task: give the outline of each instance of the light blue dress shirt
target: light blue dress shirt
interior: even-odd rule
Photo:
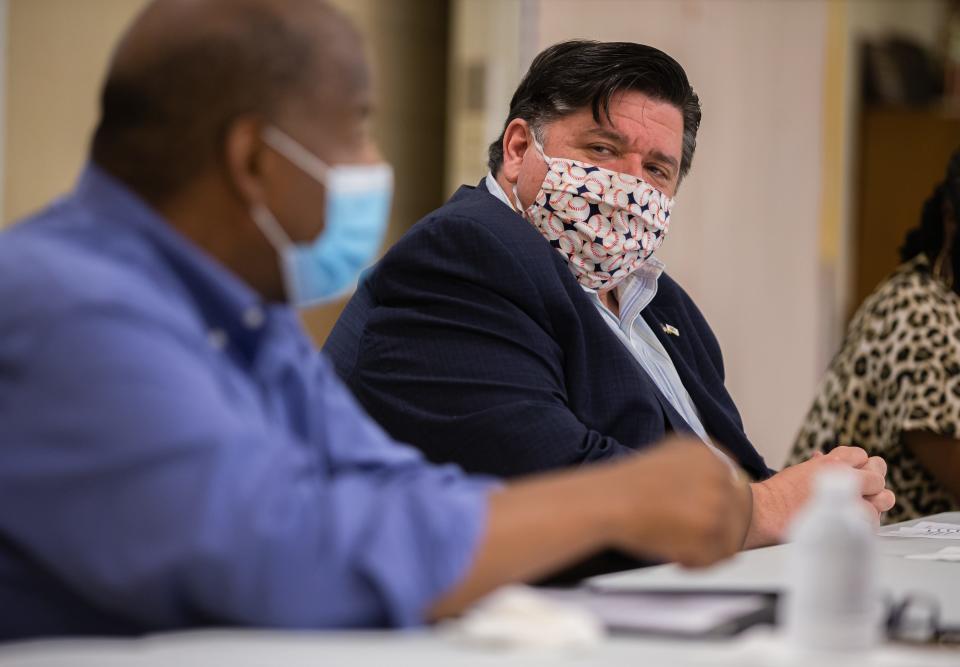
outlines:
[[[657,258],[651,257],[638,269],[626,277],[615,289],[620,309],[619,318],[602,303],[596,291],[584,288],[586,293],[620,341],[630,352],[672,406],[683,418],[697,436],[706,443],[712,445],[697,408],[683,384],[674,364],[667,351],[641,313],[656,295],[658,280],[665,267]]]
[[[427,607],[465,574],[483,531],[491,480],[466,476],[455,466],[431,466],[413,449],[394,442],[363,412],[304,333],[295,312],[283,305],[264,305],[249,287],[190,243],[122,185],[91,165],[71,195],[0,235],[0,609],[0,637],[87,632],[137,632],[205,624],[291,627],[404,626],[423,622]]]
[[[684,419],[695,434],[726,461],[727,456],[714,447],[703,425],[700,413],[682,382],[670,356],[646,321],[640,314],[656,295],[659,278],[666,266],[656,257],[651,257],[637,270],[625,279],[615,288],[620,308],[619,318],[602,303],[596,291],[586,288],[584,290],[614,333],[648,375],[671,405]],[[485,182],[488,191],[512,209],[516,209],[493,175],[488,172]]]

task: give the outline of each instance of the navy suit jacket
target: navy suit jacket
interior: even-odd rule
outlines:
[[[341,376],[372,416],[395,438],[417,445],[433,462],[457,462],[467,470],[507,477],[613,458],[657,442],[670,432],[691,430],[612,331],[573,276],[566,263],[535,228],[481,186],[460,188],[447,203],[415,225],[370,271],[338,321],[324,348]],[[756,479],[766,478],[770,471],[745,434],[738,412],[724,385],[724,369],[719,345],[700,311],[678,284],[665,274],[660,278],[658,294],[642,314],[665,346],[710,435]],[[679,331],[679,337],[663,333],[667,323]]]

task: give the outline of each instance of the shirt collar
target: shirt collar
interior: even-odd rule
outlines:
[[[621,281],[615,288],[617,300],[620,305],[620,319],[621,325],[628,326],[632,325],[636,318],[654,299],[658,290],[658,281],[665,269],[665,264],[655,256],[651,256],[638,268]],[[605,308],[600,300],[596,290],[581,286],[594,302]]]
[[[639,268],[625,278],[617,288],[617,295],[621,313],[621,319],[632,323],[641,312],[650,304],[657,294],[659,278],[665,270],[665,263],[654,255],[648,258]]]
[[[251,287],[181,234],[155,210],[126,186],[94,163],[88,163],[81,175],[75,191],[75,198],[83,207],[96,213],[98,220],[132,228],[149,240],[193,300],[212,331],[219,331],[229,339],[240,333],[258,329],[262,326],[266,312],[261,298]]]
[[[485,178],[485,184],[489,193],[498,199],[511,209],[511,210],[516,211],[515,207],[493,174],[494,173],[488,171],[488,173]]]

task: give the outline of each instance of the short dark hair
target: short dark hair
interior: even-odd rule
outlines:
[[[152,203],[160,203],[175,194],[217,159],[224,136],[231,122],[244,113],[259,113],[269,117],[299,89],[305,91],[313,80],[316,36],[292,26],[276,13],[248,2],[238,7],[229,28],[212,30],[201,38],[190,37],[166,47],[159,53],[133,66],[117,65],[110,72],[101,93],[101,117],[94,135],[91,152],[93,160]]]
[[[628,42],[601,42],[585,40],[569,40],[549,47],[537,55],[513,96],[504,129],[517,117],[527,121],[536,132],[541,132],[545,124],[589,106],[598,123],[602,114],[609,118],[609,103],[614,94],[623,91],[636,91],[675,106],[682,114],[684,124],[681,161],[679,175],[682,180],[691,167],[701,116],[700,102],[680,64],[667,54],[651,46]],[[490,146],[488,167],[496,174],[502,165],[504,131]]]

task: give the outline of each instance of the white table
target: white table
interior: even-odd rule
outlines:
[[[960,653],[941,649],[910,649],[888,646],[870,658],[859,656],[836,659],[812,658],[792,659],[782,653],[782,647],[763,634],[722,642],[682,642],[634,638],[612,637],[595,647],[573,652],[541,650],[497,650],[463,645],[433,630],[407,633],[373,632],[337,633],[287,633],[248,631],[209,631],[155,636],[137,640],[61,640],[19,644],[0,649],[0,666],[9,667],[213,667],[224,665],[235,667],[354,667],[539,667],[543,666],[602,667],[800,667],[957,667],[960,663]]]
[[[589,585],[611,590],[634,589],[648,591],[683,590],[754,591],[777,592],[783,589],[786,575],[786,559],[790,545],[781,545],[741,553],[720,565],[698,571],[685,570],[675,565],[666,565],[596,577],[590,580]],[[958,541],[921,538],[881,537],[879,567],[881,581],[885,590],[897,598],[910,594],[923,593],[937,598],[941,604],[942,624],[952,627],[960,627],[960,563],[905,559],[904,554],[935,552],[946,546],[960,546]],[[934,515],[923,520],[960,524],[960,512]],[[918,521],[908,521],[897,525],[912,525]]]
[[[870,656],[831,660],[823,657],[789,657],[768,630],[762,630],[728,641],[683,641],[633,637],[610,637],[598,646],[573,652],[499,650],[468,645],[437,629],[412,632],[314,632],[206,631],[157,635],[131,640],[51,640],[0,645],[0,667],[48,667],[68,665],[79,667],[146,667],[283,666],[338,667],[342,665],[397,667],[495,667],[560,665],[572,667],[602,665],[606,667],[792,667],[811,665],[818,667],[959,667],[960,651],[945,649],[914,649],[887,645]],[[782,567],[787,545],[745,552],[727,563],[695,574],[670,565],[595,578],[591,584],[610,587],[640,586],[648,590],[711,588],[718,590],[780,590],[782,583]],[[949,541],[883,538],[881,568],[887,587],[895,593],[923,591],[937,595],[951,621],[960,613],[960,564],[906,560],[901,554],[937,550]],[[930,520],[960,523],[960,513],[934,516]]]

